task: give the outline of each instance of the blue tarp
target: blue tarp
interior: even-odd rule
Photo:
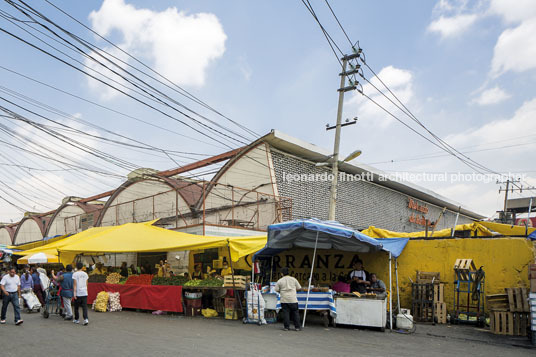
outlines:
[[[383,250],[391,253],[394,258],[398,258],[404,249],[407,244],[409,240],[409,238],[385,238],[381,239],[377,239],[382,243],[383,247]]]
[[[296,247],[305,248],[314,248],[317,232],[318,234],[318,249],[333,249],[345,251],[360,252],[371,252],[381,250],[390,251],[395,258],[399,256],[407,243],[409,239],[405,238],[383,239],[375,239],[334,221],[323,221],[313,218],[311,219],[302,219],[270,225],[268,228],[268,239],[265,247],[254,255],[254,259],[262,257],[269,257],[276,255],[285,250]]]
[[[536,231],[533,232],[527,237],[532,240],[536,240]]]

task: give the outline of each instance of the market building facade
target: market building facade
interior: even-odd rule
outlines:
[[[0,227],[0,243],[17,245],[40,240],[51,236],[76,233],[93,226],[107,226],[158,219],[157,224],[167,228],[205,235],[254,235],[265,231],[269,224],[300,218],[327,219],[331,179],[329,167],[316,165],[329,160],[331,152],[274,130],[249,145],[176,169],[159,172],[149,169],[134,171],[121,186],[113,190],[88,198],[68,197],[57,210],[40,214],[28,214],[20,222]],[[403,232],[431,229],[435,222],[438,230],[484,218],[459,204],[414,184],[392,180],[384,173],[366,165],[345,163],[340,166],[337,206],[337,221],[359,230],[372,226]],[[185,177],[190,171],[224,163],[210,181],[200,181]]]

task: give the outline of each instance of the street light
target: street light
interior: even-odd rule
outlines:
[[[355,151],[348,155],[344,160],[340,161],[339,162],[339,163],[348,162],[353,160],[362,154],[362,150],[355,150]],[[328,155],[328,160],[324,162],[315,163],[316,168],[317,167],[322,167],[331,165],[334,162],[333,157],[335,155],[330,155],[329,157]]]

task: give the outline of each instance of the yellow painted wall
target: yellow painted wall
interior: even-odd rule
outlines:
[[[446,282],[445,293],[445,301],[449,310],[453,308],[454,293],[453,289],[454,273],[453,267],[456,259],[472,259],[477,264],[477,268],[482,266],[486,274],[485,289],[485,294],[504,293],[504,287],[528,287],[528,264],[535,261],[535,249],[533,243],[523,238],[503,238],[489,239],[479,238],[473,239],[410,240],[398,260],[401,303],[402,307],[411,308],[411,283],[409,278],[416,282],[416,271],[440,272],[442,282]],[[388,266],[388,256],[387,252],[367,253],[352,253],[329,250],[318,250],[318,255],[324,260],[315,262],[315,276],[322,286],[335,281],[338,275],[351,272],[352,260],[358,257],[362,259],[366,270],[375,273],[388,285],[389,281]],[[280,267],[289,265],[290,275],[295,276],[302,284],[306,283],[309,275],[313,249],[293,249],[279,254],[276,260]],[[393,261],[393,290],[396,291],[394,265]],[[393,294],[393,305],[396,306],[396,294]]]
[[[529,287],[528,276],[528,264],[535,262],[535,248],[533,243],[523,238],[509,238],[481,239],[449,239],[427,240],[410,240],[404,251],[398,260],[399,266],[398,270],[400,286],[401,306],[411,308],[411,284],[409,277],[415,282],[417,270],[433,272],[440,272],[442,281],[448,283],[445,288],[445,301],[449,310],[453,308],[454,290],[453,286],[454,276],[453,266],[457,258],[472,258],[477,267],[482,266],[486,274],[485,289],[485,294],[493,294],[504,293],[504,287]],[[366,267],[368,271],[375,271],[388,285],[388,273],[385,262],[386,254],[382,252],[362,256]]]

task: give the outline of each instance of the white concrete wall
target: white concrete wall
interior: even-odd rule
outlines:
[[[79,227],[80,215],[85,213],[83,209],[78,206],[74,205],[68,205],[63,208],[56,216],[54,220],[50,223],[50,227],[47,235],[50,237],[58,235],[62,235],[66,234],[77,233],[81,231]]]
[[[103,213],[102,226],[107,226],[135,222],[141,222],[159,218],[175,216],[176,212],[175,206],[177,200],[175,191],[167,184],[153,180],[134,183],[121,192],[111,203],[109,208]],[[184,214],[189,213],[189,208],[180,195],[178,197],[178,211]]]
[[[32,219],[26,219],[19,227],[18,233],[16,234],[14,243],[18,245],[20,244],[42,240],[43,236],[37,222]]]
[[[0,228],[0,244],[10,245],[12,244],[11,239],[11,238],[7,229],[5,228]]]

